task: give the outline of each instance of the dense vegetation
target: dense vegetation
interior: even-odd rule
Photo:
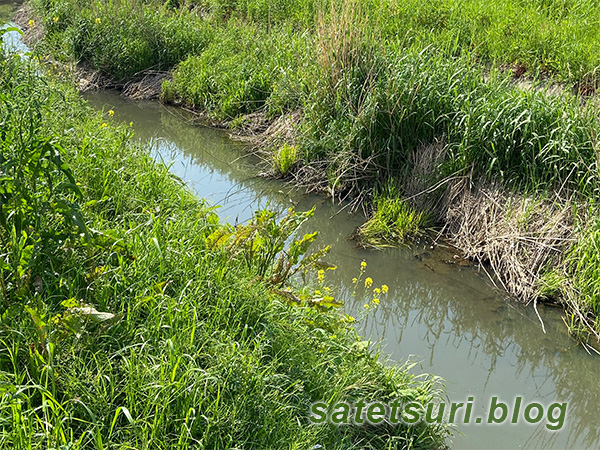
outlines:
[[[316,257],[301,257],[317,234],[288,239],[310,213],[292,213],[278,221],[273,213],[261,211],[251,223],[233,228],[219,223],[215,215],[163,166],[154,163],[145,149],[130,143],[131,129],[111,123],[111,112],[96,113],[81,100],[73,88],[44,75],[34,61],[27,62],[15,56],[1,56],[0,61],[0,363],[0,447],[17,449],[318,448],[406,448],[441,447],[446,432],[439,425],[360,427],[310,426],[306,418],[312,401],[365,397],[387,401],[397,397],[425,401],[437,395],[433,380],[416,379],[404,368],[382,366],[349,324],[353,320],[331,307],[332,299],[314,300],[310,286],[283,293],[294,270],[309,270]]]
[[[496,271],[499,278],[527,278],[531,289],[509,288],[510,292],[527,300],[543,294],[565,302],[571,312],[570,324],[582,323],[600,337],[600,300],[595,289],[597,278],[576,259],[585,253],[587,262],[600,260],[598,247],[590,243],[597,227],[595,205],[600,193],[598,161],[598,119],[595,95],[600,64],[600,12],[595,1],[461,1],[315,0],[289,1],[247,0],[92,1],[62,0],[33,0],[48,35],[40,49],[61,61],[81,61],[118,81],[128,80],[144,70],[172,70],[172,79],[163,84],[163,99],[191,106],[233,126],[242,126],[260,113],[273,121],[301,111],[292,152],[271,148],[278,173],[294,170],[318,187],[338,196],[381,196],[391,183],[407,197],[406,179],[414,178],[421,149],[442,143],[442,150],[433,158],[422,185],[431,198],[423,204],[440,205],[450,179],[468,178],[468,186],[499,183],[509,192],[534,198],[541,196],[572,210],[569,236],[541,236],[527,217],[521,220],[513,242],[536,241],[538,247],[554,248],[551,257],[542,250],[533,267],[525,260],[533,251],[527,247],[510,262],[503,255],[512,242],[475,252],[482,260],[503,260]],[[386,229],[393,223],[414,225],[414,221],[385,218],[388,223],[374,224],[375,229]],[[432,219],[444,222],[447,213],[431,207]],[[412,235],[401,230],[391,236]],[[407,209],[400,216],[411,216]]]
[[[145,69],[168,70],[176,66],[172,80],[163,86],[166,100],[181,101],[226,121],[260,110],[273,117],[301,108],[303,112],[303,156],[306,162],[325,157],[331,160],[328,181],[340,190],[356,183],[352,168],[358,165],[372,177],[384,180],[405,170],[410,152],[420,145],[442,138],[447,139],[449,157],[436,177],[471,169],[520,188],[567,186],[589,195],[599,191],[596,163],[596,112],[580,108],[577,99],[568,95],[548,96],[542,92],[517,89],[510,82],[510,77],[493,69],[501,63],[525,64],[531,73],[542,73],[575,83],[593,82],[600,55],[593,2],[576,5],[542,5],[532,1],[507,5],[502,2],[456,4],[450,1],[428,2],[345,1],[332,3],[307,0],[300,2],[243,1],[167,2],[165,6],[152,1],[80,2],[72,0],[36,0],[48,31],[46,47],[56,55],[85,62],[117,80],[127,80]],[[481,60],[498,63],[489,70],[476,63]],[[573,43],[572,30],[586,37]],[[545,39],[535,33],[543,29]]]

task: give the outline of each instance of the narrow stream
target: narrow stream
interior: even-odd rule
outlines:
[[[359,249],[348,237],[365,219],[358,214],[352,215],[322,197],[301,194],[283,183],[256,177],[256,161],[247,155],[243,145],[230,140],[224,132],[191,125],[181,111],[152,102],[128,102],[112,91],[84,95],[98,109],[114,109],[116,120],[133,123],[136,138],[145,143],[152,142],[153,157],[163,161],[199,195],[221,206],[217,211],[222,219],[233,223],[247,221],[256,209],[267,206],[278,211],[293,205],[299,210],[306,210],[316,205],[316,212],[306,229],[320,231],[318,246],[333,245],[328,261],[338,266],[338,270],[326,272],[326,281],[345,304],[346,311],[359,319],[357,326],[361,334],[382,345],[382,354],[389,357],[390,364],[403,363],[408,359],[417,363],[415,373],[426,372],[444,377],[448,398],[452,401],[464,401],[470,396],[474,397],[473,417],[487,417],[489,401],[493,395],[510,406],[516,396],[523,396],[523,403],[536,402],[546,405],[555,402],[568,402],[566,421],[559,431],[548,431],[545,420],[536,425],[528,425],[522,419],[516,424],[489,425],[479,424],[461,425],[449,442],[452,448],[514,449],[600,448],[600,434],[596,419],[600,416],[600,356],[588,354],[568,336],[559,309],[540,307],[546,330],[544,335],[533,309],[506,299],[475,271],[446,264],[442,259],[451,259],[452,254],[441,255],[426,249],[389,249],[382,251]],[[377,309],[365,312],[364,299],[352,296],[352,278],[358,275],[362,260],[367,262],[366,276],[372,277],[376,286],[389,284],[390,290]],[[9,18],[18,2],[0,0],[0,17]],[[5,43],[23,50],[17,35],[4,36]]]
[[[465,401],[469,395],[474,397],[473,417],[484,417],[483,424],[461,425],[449,443],[452,448],[598,448],[600,444],[597,419],[600,415],[600,391],[598,384],[600,357],[588,354],[569,337],[559,309],[548,307],[539,308],[547,333],[543,333],[533,309],[506,299],[473,269],[456,267],[445,263],[452,255],[431,254],[427,249],[390,249],[382,251],[359,249],[348,237],[365,219],[358,214],[352,215],[322,197],[301,194],[283,183],[256,177],[256,161],[246,155],[242,144],[231,141],[223,131],[192,125],[181,111],[152,102],[129,102],[111,91],[84,95],[97,109],[115,110],[115,119],[133,123],[136,138],[144,142],[152,141],[154,157],[170,165],[172,172],[184,179],[197,194],[222,207],[217,210],[221,218],[233,223],[248,220],[257,208],[267,206],[280,211],[293,203],[299,211],[317,207],[315,216],[308,225],[308,229],[320,231],[319,245],[333,245],[328,260],[339,267],[336,271],[326,271],[326,280],[344,301],[347,312],[361,318],[357,325],[362,335],[381,343],[384,357],[389,356],[391,362],[417,361],[415,372],[427,372],[444,377],[448,396],[451,401]],[[517,424],[485,425],[492,395],[511,406],[516,396],[523,396],[523,404],[537,402],[546,405],[555,402],[568,402],[565,425],[558,431],[547,430],[545,420],[534,426],[520,420]],[[362,260],[367,262],[366,276],[372,277],[375,285],[388,284],[391,290],[376,310],[370,309],[365,317],[364,299],[352,297],[352,278],[358,275]]]

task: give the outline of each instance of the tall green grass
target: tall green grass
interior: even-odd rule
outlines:
[[[552,96],[536,90],[524,91],[514,87],[506,75],[492,72],[485,81],[482,68],[467,59],[438,57],[433,50],[419,51],[412,50],[388,57],[367,67],[354,67],[344,74],[338,90],[333,91],[324,86],[315,91],[306,104],[304,144],[316,157],[329,158],[343,150],[348,154],[346,164],[339,171],[347,171],[349,180],[355,175],[346,168],[359,164],[367,174],[366,180],[378,179],[383,181],[390,176],[406,176],[411,170],[409,156],[423,145],[433,144],[441,139],[448,144],[446,160],[436,173],[440,178],[455,173],[473,172],[477,175],[501,181],[512,188],[523,190],[567,187],[586,195],[598,195],[599,181],[596,155],[598,118],[594,108],[581,108],[576,98],[567,94]]]
[[[183,2],[172,5],[124,0],[107,4],[94,2],[84,5],[67,0],[35,0],[50,31],[46,43],[70,41],[71,57],[85,61],[119,80],[145,69],[174,67],[173,80],[164,83],[163,99],[184,103],[226,121],[255,112],[266,112],[271,118],[297,108],[303,111],[301,154],[306,163],[316,159],[330,161],[328,176],[336,189],[357,190],[374,179],[384,182],[389,176],[407,175],[409,155],[421,145],[442,139],[448,142],[448,158],[438,175],[469,171],[507,183],[512,189],[567,188],[589,195],[598,192],[597,143],[597,114],[594,108],[581,108],[577,97],[568,94],[550,95],[536,89],[524,90],[512,84],[510,74],[481,66],[485,46],[480,42],[462,43],[462,34],[474,41],[479,34],[487,37],[511,17],[519,17],[507,37],[493,42],[509,47],[511,36],[531,36],[536,27],[564,32],[563,19],[579,23],[585,28],[596,20],[595,10],[587,3],[543,7],[533,3],[454,4],[449,0],[415,4],[382,1],[362,2],[357,1],[280,3],[266,1],[225,2],[221,1]],[[570,68],[560,76],[571,77],[578,57],[564,64]],[[572,79],[586,84],[593,67]],[[463,33],[446,41],[437,34],[447,32]],[[535,54],[533,41],[517,46]],[[486,31],[463,30],[467,23]],[[565,9],[563,13],[552,12],[552,7]],[[502,61],[501,54],[487,59]],[[551,47],[557,51],[565,46],[555,45]]]
[[[212,39],[211,25],[193,13],[185,11],[176,12],[157,3],[151,2],[120,0],[108,2],[68,2],[48,0],[40,0],[35,4],[45,12],[43,24],[47,32],[46,49],[62,60],[75,60],[84,63],[117,81],[126,81],[146,70],[167,71],[190,55],[199,54]]]
[[[272,117],[300,106],[301,102],[305,71],[303,66],[308,50],[308,43],[294,35],[278,35],[274,37],[263,31],[238,23],[213,32],[215,37],[202,54],[198,56],[191,56],[180,64],[173,73],[173,80],[165,82],[163,89],[163,100],[185,103],[199,110],[208,112],[220,119],[227,120],[246,114],[266,110]]]
[[[555,76],[559,79],[579,86],[586,93],[597,88],[597,70],[600,63],[600,37],[597,32],[600,21],[600,13],[594,0],[553,0],[542,2],[530,0],[521,1],[439,0],[428,2],[409,0],[402,2],[387,0],[373,0],[362,4],[364,18],[370,27],[380,29],[382,41],[394,45],[413,44],[423,48],[433,44],[447,56],[469,54],[487,63],[513,65],[517,74],[526,71],[535,76]],[[122,58],[119,52],[125,51],[131,65],[152,67],[157,63],[147,56],[161,57],[161,62],[174,64],[183,53],[196,52],[202,22],[210,22],[217,26],[225,22],[249,22],[270,32],[284,25],[299,30],[315,30],[318,25],[318,11],[329,11],[329,0],[278,1],[270,0],[182,0],[158,1],[120,0],[116,2],[80,2],[76,0],[34,0],[44,14],[46,24],[65,33],[74,45],[70,47],[77,57],[88,58],[97,64],[105,60],[100,67],[110,72],[110,58],[103,58],[101,53],[107,53],[118,59]],[[103,20],[100,27],[95,26],[95,18]]]
[[[359,238],[363,243],[376,246],[394,245],[411,243],[424,234],[427,228],[431,226],[431,221],[424,212],[415,210],[407,201],[403,200],[400,192],[395,187],[388,187],[374,197],[374,212],[367,222],[359,228]]]
[[[578,242],[573,247],[566,259],[565,275],[559,277],[559,288],[564,292],[564,296],[571,306],[570,324],[577,333],[586,335],[586,328],[591,328],[595,331],[596,335],[600,335],[600,325],[597,319],[600,315],[600,291],[599,287],[600,273],[600,224],[596,216],[585,229],[579,230]]]
[[[289,216],[277,224],[272,214],[260,213],[252,223],[235,229],[219,224],[215,215],[162,166],[152,161],[146,150],[129,142],[130,129],[112,124],[109,115],[94,113],[70,88],[41,75],[40,69],[16,58],[0,58],[0,133],[2,140],[0,198],[0,448],[23,449],[84,449],[134,448],[138,449],[239,448],[441,448],[445,430],[424,424],[408,427],[342,427],[308,425],[308,405],[317,400],[391,399],[397,397],[426,401],[438,395],[433,380],[415,378],[406,368],[384,366],[364,347],[342,313],[323,307],[292,306],[274,292],[286,284],[286,276],[314,237],[310,235],[288,249],[291,259],[278,259],[284,242],[304,216]]]

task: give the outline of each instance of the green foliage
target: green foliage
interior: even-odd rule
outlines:
[[[291,208],[286,216],[278,222],[276,213],[268,210],[257,211],[252,221],[246,225],[224,226],[217,229],[206,239],[210,249],[224,247],[235,255],[242,254],[248,268],[254,268],[261,278],[269,279],[271,284],[277,287],[282,287],[292,276],[301,271],[306,272],[309,268],[314,267],[317,260],[329,251],[329,247],[315,252],[307,257],[303,258],[309,247],[316,240],[317,232],[306,234],[301,239],[292,239],[300,226],[314,214],[314,209],[303,213],[297,213]]]
[[[89,63],[114,79],[126,80],[147,69],[173,70],[173,80],[163,84],[163,99],[192,106],[221,121],[236,125],[264,115],[271,119],[290,111],[299,111],[302,118],[295,147],[281,147],[274,155],[274,169],[282,175],[293,169],[299,151],[303,163],[319,168],[323,184],[334,194],[358,195],[392,179],[406,179],[413,173],[416,153],[434,143],[446,145],[426,177],[432,186],[450,176],[468,176],[502,183],[507,189],[523,193],[558,190],[597,200],[600,193],[598,115],[595,101],[585,98],[597,91],[600,62],[600,10],[594,0],[507,1],[451,0],[422,1],[358,0],[179,0],[118,0],[114,2],[70,0],[34,0],[48,34],[41,48],[58,58]],[[378,240],[398,240],[414,232],[421,218],[395,197],[382,201],[369,227]],[[143,208],[135,199],[108,195],[114,207],[102,213],[112,219],[122,212]],[[544,90],[558,81],[560,94]],[[584,296],[584,303],[594,303],[594,295]],[[527,77],[527,83],[515,84],[515,78]]]
[[[60,0],[49,0],[45,2],[39,0],[36,4],[46,12],[44,23],[49,32],[46,43],[47,49],[64,56],[91,64],[92,68],[97,69],[118,81],[126,80],[146,70],[167,71],[189,55],[200,53],[209,42],[210,25],[191,13],[183,11],[174,11],[152,2],[141,2],[125,0],[85,3]]]
[[[566,279],[564,275],[561,275],[557,270],[552,270],[545,273],[540,281],[540,297],[547,299],[557,299],[564,291],[566,283]]]
[[[521,18],[540,21],[551,30],[574,10],[593,19],[597,13],[586,3],[557,15],[530,3],[506,5],[494,2],[483,7],[468,2],[457,9],[450,0],[428,3],[373,1],[301,2],[297,5],[260,0],[188,2],[173,10],[157,2],[93,2],[83,6],[73,0],[49,0],[38,5],[46,24],[57,26],[55,10],[70,5],[65,29],[50,33],[47,41],[70,39],[73,58],[89,62],[114,77],[123,78],[148,68],[174,69],[173,80],[163,83],[163,98],[202,110],[223,121],[260,111],[275,116],[300,107],[303,112],[302,139],[299,144],[308,161],[318,159],[329,162],[329,175],[338,190],[358,190],[363,184],[409,174],[409,155],[418,147],[442,138],[448,141],[448,160],[438,177],[465,170],[499,180],[518,190],[564,186],[594,196],[599,191],[595,152],[597,144],[597,115],[593,108],[581,108],[579,99],[568,94],[549,95],[536,89],[524,90],[513,85],[510,75],[481,67],[482,54],[489,61],[525,63],[521,53],[503,58],[500,50],[492,50],[492,45],[505,46],[508,40],[530,38],[532,25]],[[589,67],[573,78],[580,54],[573,60],[568,58],[569,73],[557,72],[576,83],[594,83]],[[548,49],[530,60],[534,71],[546,70]],[[508,37],[486,41],[497,29],[506,31],[505,20],[512,20]],[[282,10],[281,19],[269,21],[269,11]],[[556,53],[567,47],[563,45],[552,45]],[[555,31],[563,38],[564,23]]]
[[[29,104],[31,98],[37,98],[43,92],[34,81],[29,69],[23,69],[16,65],[14,59],[8,58],[0,69],[4,72],[2,82],[3,92],[15,91],[15,95],[0,94],[0,284],[6,306],[26,297],[31,289],[31,284],[48,252],[54,251],[64,243],[84,237],[89,238],[89,234],[81,212],[80,202],[82,195],[69,166],[64,160],[65,152],[58,136],[45,136],[41,132],[43,118],[35,103]]]
[[[566,290],[566,294],[573,316],[571,320],[572,324],[576,329],[583,324],[593,329],[596,333],[600,333],[600,325],[596,319],[600,314],[600,221],[596,216],[587,229],[581,231],[577,242],[567,258],[567,272],[570,276],[569,285]]]
[[[292,38],[274,39],[267,34],[240,24],[235,24],[215,33],[214,40],[201,55],[190,57],[179,65],[173,74],[173,80],[163,85],[163,97],[168,101],[179,101],[190,105],[197,109],[207,111],[222,119],[231,119],[239,115],[267,109],[272,113],[279,113],[292,108],[299,103],[293,98],[296,94],[293,90],[289,93],[289,85],[297,84],[295,72],[298,66],[297,58],[302,58],[302,47]]]
[[[273,166],[275,173],[280,176],[284,176],[288,175],[298,161],[298,151],[296,146],[285,143],[278,149],[274,151],[273,158]]]
[[[360,240],[368,244],[379,246],[405,244],[423,234],[426,228],[430,226],[431,222],[425,213],[415,211],[400,195],[397,189],[391,188],[386,190],[381,194],[377,195],[375,199],[375,210],[372,216],[359,230]]]
[[[291,292],[290,275],[311,268],[322,251],[306,257],[316,234],[294,237],[294,231],[311,213],[290,213],[279,221],[272,212],[261,211],[250,223],[231,228],[218,223],[217,216],[142,148],[129,141],[129,129],[104,123],[73,91],[42,76],[38,67],[25,70],[25,61],[0,62],[3,109],[3,154],[19,156],[21,171],[3,172],[3,187],[21,184],[20,198],[42,205],[36,210],[17,203],[3,190],[5,222],[27,229],[27,237],[13,233],[22,255],[26,253],[32,227],[43,243],[54,242],[35,224],[48,222],[52,229],[77,233],[78,237],[47,246],[44,259],[28,259],[32,288],[22,294],[19,303],[0,306],[0,447],[20,449],[70,448],[77,449],[135,448],[139,449],[236,448],[371,448],[400,447],[440,448],[446,434],[442,427],[425,425],[369,428],[359,427],[309,426],[306,419],[311,403],[323,399],[355,400],[361,398],[388,401],[408,395],[426,402],[438,395],[434,380],[416,380],[407,367],[385,367],[372,352],[359,345],[360,339],[332,300],[289,306],[280,292]],[[80,242],[78,229],[50,206],[61,197],[80,206],[91,242]],[[5,270],[5,290],[16,286],[19,275]],[[57,187],[67,182],[79,187],[80,193]],[[2,253],[11,238],[2,227]],[[60,151],[60,165],[45,149]],[[28,175],[38,169],[37,182]],[[22,220],[14,223],[20,207]]]
[[[410,172],[409,154],[423,144],[433,143],[441,136],[448,142],[447,160],[444,171],[437,174],[440,178],[451,173],[474,169],[475,174],[502,181],[513,188],[524,189],[566,186],[589,195],[598,195],[600,186],[594,148],[598,145],[596,112],[591,108],[581,108],[576,98],[567,95],[550,96],[536,90],[524,91],[514,87],[506,76],[492,72],[485,81],[482,69],[465,59],[448,59],[436,57],[433,51],[418,52],[404,51],[402,55],[392,58],[385,69],[376,69],[377,77],[366,82],[352,71],[345,75],[341,84],[346,87],[333,92],[315,91],[305,115],[305,143],[311,155],[331,159],[343,149],[351,149],[348,166],[361,163],[370,179],[377,177],[384,179],[391,175],[406,175]],[[347,171],[348,179],[355,176],[353,172]]]

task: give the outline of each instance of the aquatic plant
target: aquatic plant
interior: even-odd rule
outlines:
[[[362,243],[379,246],[389,245],[406,244],[416,239],[424,233],[427,228],[431,226],[431,222],[425,213],[416,211],[404,200],[400,197],[392,196],[378,196],[374,202],[375,211],[366,223],[359,228],[359,238]]]

